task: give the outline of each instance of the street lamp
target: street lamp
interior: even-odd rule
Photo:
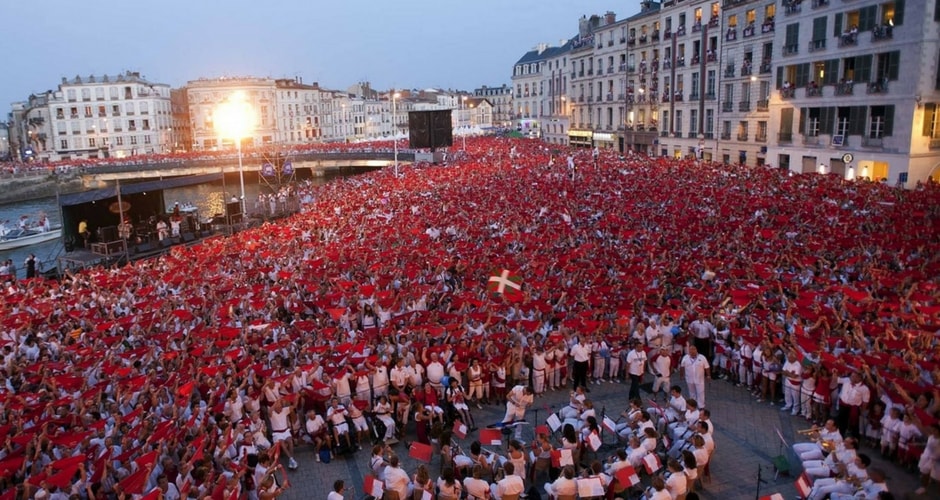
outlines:
[[[242,140],[254,126],[253,115],[250,103],[247,102],[243,92],[237,91],[229,97],[227,102],[220,104],[215,114],[215,122],[221,133],[223,138],[229,138],[235,141],[237,150],[243,220],[247,213],[242,156]]]
[[[468,130],[467,126],[462,124],[463,122],[463,115],[465,111],[466,107],[467,96],[461,96],[461,110],[459,114],[463,130],[462,138],[462,142],[463,150],[466,151],[466,137]]]
[[[392,116],[393,128],[392,132],[394,157],[394,174],[397,179],[399,174],[398,167],[399,169],[398,153],[397,122],[397,101],[401,95],[398,91],[392,94]]]

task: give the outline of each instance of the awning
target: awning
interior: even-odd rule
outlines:
[[[222,175],[220,171],[219,173],[177,177],[133,183],[120,183],[121,194],[126,195],[142,193],[148,191],[155,191],[213,182],[221,179]],[[117,185],[110,187],[59,196],[59,206],[73,206],[111,198],[117,196]]]

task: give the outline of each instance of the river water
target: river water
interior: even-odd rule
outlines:
[[[169,209],[176,203],[195,206],[202,218],[215,213],[220,213],[223,200],[227,200],[241,191],[237,178],[233,181],[227,176],[224,188],[221,180],[216,182],[169,189],[164,192],[164,200]],[[61,215],[55,198],[51,197],[7,204],[0,204],[0,222],[7,221],[7,227],[14,228],[22,216],[27,216],[29,222],[36,223],[42,215],[48,217],[53,227],[61,225]],[[12,260],[16,268],[17,276],[25,277],[25,261],[30,254],[34,254],[44,270],[56,268],[58,256],[65,254],[61,238],[48,242],[6,251],[0,251],[0,261]],[[373,170],[369,168],[346,168],[326,171],[323,176],[314,177],[310,180],[316,185],[323,184],[334,179],[355,175]],[[246,177],[245,188],[246,198],[250,208],[260,192],[270,193],[268,186],[259,184],[256,177]]]

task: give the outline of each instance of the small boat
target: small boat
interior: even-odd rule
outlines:
[[[61,227],[54,227],[47,231],[43,231],[39,228],[21,229],[17,228],[10,231],[0,237],[0,251],[10,250],[50,241],[61,237]]]

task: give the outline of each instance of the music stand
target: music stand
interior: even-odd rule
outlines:
[[[780,473],[783,473],[789,476],[790,470],[790,464],[783,450],[784,447],[790,447],[786,440],[779,429],[775,427],[775,431],[780,441],[778,451],[778,455],[770,459],[775,470],[774,480],[776,481]]]

